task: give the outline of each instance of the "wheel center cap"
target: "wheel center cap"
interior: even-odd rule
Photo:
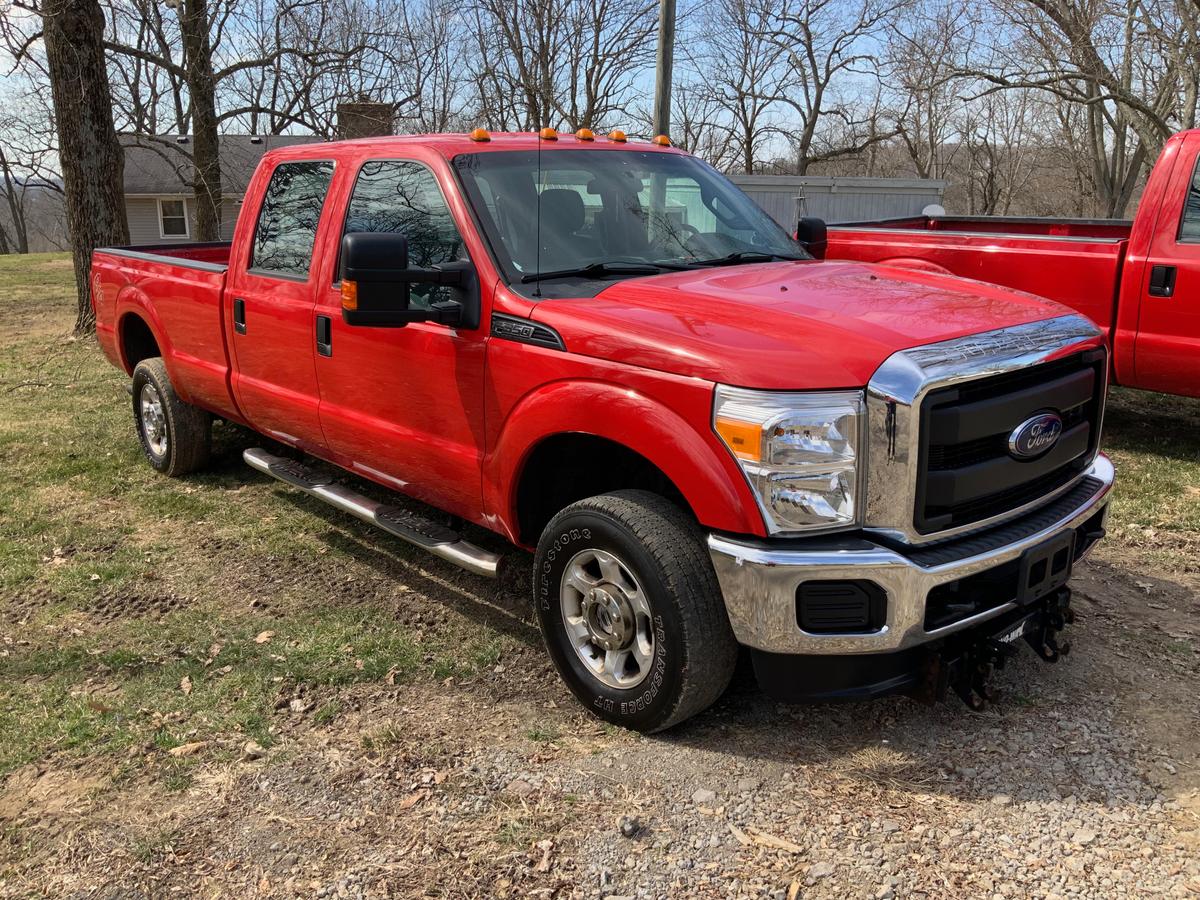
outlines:
[[[599,587],[588,592],[582,603],[585,622],[591,639],[604,650],[619,650],[628,647],[632,642],[634,635],[634,619],[633,610],[627,600],[618,593],[605,587]]]

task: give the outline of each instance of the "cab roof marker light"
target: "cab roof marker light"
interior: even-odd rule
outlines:
[[[609,142],[623,143],[627,142],[627,137],[625,132],[618,129],[615,129],[609,132],[608,136]]]
[[[595,137],[593,131],[587,128],[580,128],[575,133],[576,140],[587,142],[593,141]]]
[[[672,146],[670,138],[664,134],[659,134],[652,139],[652,143],[659,146],[668,147]]]
[[[546,141],[555,141],[559,138],[556,130],[549,127],[541,128],[538,133],[539,139]]]
[[[471,141],[478,142],[488,142],[491,138],[489,131],[481,127],[478,127],[471,131],[469,136]]]

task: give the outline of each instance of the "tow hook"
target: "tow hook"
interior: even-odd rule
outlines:
[[[1047,607],[1024,634],[1025,639],[1044,662],[1055,663],[1063,656],[1070,654],[1071,645],[1068,641],[1058,642],[1058,635],[1066,626],[1074,622],[1075,616],[1069,605],[1071,594],[1070,589],[1064,587],[1047,599]]]
[[[1075,620],[1070,607],[1071,590],[1064,586],[1039,602],[1036,609],[987,636],[949,642],[940,652],[930,654],[920,688],[914,692],[917,698],[928,701],[943,700],[952,689],[973,711],[981,711],[998,699],[991,685],[991,679],[1018,651],[1018,638],[1023,637],[1044,662],[1055,662],[1070,651],[1070,643],[1057,640],[1061,631]]]

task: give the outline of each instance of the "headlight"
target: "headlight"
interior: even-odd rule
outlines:
[[[813,393],[755,391],[718,385],[714,405],[714,429],[740,463],[757,497],[770,533],[836,528],[858,523],[858,458],[862,444],[864,400],[861,390]]]

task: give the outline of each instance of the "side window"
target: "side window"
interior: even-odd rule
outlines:
[[[403,161],[369,161],[364,164],[357,177],[346,215],[345,232],[386,232],[403,234],[408,240],[409,267],[424,268],[468,258],[463,242],[432,171],[419,163]],[[426,284],[413,284],[410,301],[414,307],[421,308],[444,297],[446,289]]]
[[[1200,243],[1200,159],[1199,157],[1188,188],[1179,235],[1179,242]]]
[[[274,171],[267,187],[257,223],[249,268],[262,272],[293,276],[307,277],[312,256],[317,228],[334,169],[333,163],[328,161],[307,161],[281,164]]]

